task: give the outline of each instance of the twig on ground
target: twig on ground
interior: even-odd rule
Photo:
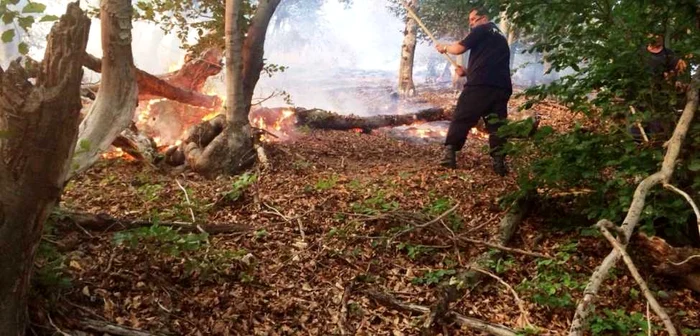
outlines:
[[[108,274],[112,266],[113,261],[115,257],[115,253],[116,247],[114,247],[111,252],[110,254],[110,258],[109,258],[107,267],[106,268],[103,272],[103,274]]]
[[[90,320],[86,320],[82,322],[83,327],[90,330],[117,336],[152,336],[152,334],[135,329],[121,326],[102,321]]]
[[[516,336],[517,334],[512,330],[504,326],[494,324],[473,318],[464,316],[453,311],[449,311],[445,315],[458,324],[475,330],[484,332],[499,336]],[[396,309],[421,314],[430,314],[431,311],[429,307],[403,302],[388,294],[372,290],[365,290],[364,293],[379,303]]]
[[[496,280],[505,286],[509,290],[510,290],[513,295],[516,302],[521,312],[521,315],[524,321],[524,325],[521,325],[521,327],[531,327],[533,326],[529,320],[529,315],[526,308],[524,303],[519,297],[516,291],[506,282],[501,278],[490,272],[481,268],[472,266],[471,269],[486,275]]]
[[[678,263],[673,262],[669,260],[667,261],[670,263],[676,266],[680,266],[688,262],[693,259],[700,258],[700,255],[693,255]]]
[[[304,231],[302,222],[300,218],[297,218],[298,226],[300,233],[302,242],[303,241],[305,241],[305,233]]]
[[[469,238],[459,236],[457,239],[471,243],[475,244],[479,244],[500,250],[506,252],[521,254],[534,257],[548,259],[554,259],[553,257],[543,254],[535,252],[528,251],[520,249],[507,247],[485,241],[477,240]]]
[[[613,246],[617,250],[621,253],[623,260],[629,268],[630,272],[642,290],[643,293],[654,312],[660,317],[664,324],[670,336],[674,336],[678,334],[670,318],[662,306],[657,301],[641,276],[626,250],[622,247],[618,240],[616,240],[608,230],[607,227],[614,224],[610,221],[605,220],[598,226],[603,235]]]
[[[338,325],[341,335],[346,335],[353,334],[351,330],[348,330],[347,319],[348,312],[347,305],[348,300],[355,285],[355,280],[353,279],[350,283],[346,285],[341,299],[339,311]]]
[[[71,336],[71,335],[67,333],[62,330],[57,326],[54,323],[51,318],[50,314],[47,314],[47,317],[51,326],[59,333],[64,336]]]
[[[651,336],[652,334],[651,324],[650,315],[650,306],[649,302],[647,302],[646,307],[647,326],[648,330],[648,336]]]
[[[175,180],[177,184],[183,192],[185,196],[185,197],[192,220],[192,224],[196,226],[198,230],[202,233],[206,233],[203,229],[199,224],[196,224],[196,219],[192,208],[190,199],[187,191],[177,178]]]
[[[268,170],[270,167],[270,163],[268,158],[265,152],[264,147],[260,144],[256,143],[254,146],[257,154],[258,159],[262,166],[263,170]]]
[[[700,210],[693,200],[687,193],[680,189],[668,183],[664,183],[663,185],[664,187],[673,191],[683,196],[691,206],[695,214],[698,227],[698,231],[700,234]]]
[[[443,218],[447,216],[455,210],[456,210],[459,205],[460,204],[456,204],[456,205],[446,211],[434,219],[427,222],[423,224],[415,225],[407,228],[397,233],[392,237],[388,240],[388,244],[390,244],[397,238],[402,235],[412,231],[418,228],[424,228],[429,226],[439,221]]]
[[[644,129],[639,121],[636,121],[635,124],[638,128],[643,138],[644,142],[648,143],[649,141],[649,139]],[[636,111],[634,107],[633,106],[629,106],[632,115],[636,115]]]

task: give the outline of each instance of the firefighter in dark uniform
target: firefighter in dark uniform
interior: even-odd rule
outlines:
[[[499,127],[503,125],[507,117],[507,105],[512,93],[512,85],[510,75],[510,50],[506,39],[496,25],[490,21],[488,16],[482,8],[475,8],[469,14],[470,33],[462,40],[450,45],[436,44],[437,52],[458,55],[470,50],[469,60],[467,70],[461,67],[456,68],[457,74],[467,77],[467,81],[459,97],[450,127],[445,142],[445,155],[440,165],[451,168],[456,168],[456,152],[462,149],[466,141],[469,130],[477,124],[479,119],[483,118],[489,133],[490,154],[493,160],[493,169],[498,175],[505,176],[507,172],[504,155],[501,150],[506,140],[497,134]]]

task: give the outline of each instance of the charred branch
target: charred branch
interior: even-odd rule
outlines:
[[[103,213],[95,214],[79,212],[66,212],[65,218],[74,225],[88,230],[105,232],[126,230],[152,226],[157,224],[151,221],[119,219]],[[179,230],[182,232],[200,232],[200,227],[205,233],[212,234],[240,233],[251,231],[251,227],[242,224],[230,223],[204,223],[197,225],[189,223],[171,222],[158,222],[157,225],[171,227]]]
[[[222,106],[222,100],[217,96],[213,96],[200,93],[206,79],[210,76],[217,74],[221,69],[220,61],[212,62],[213,55],[220,55],[220,53],[213,51],[206,51],[201,58],[194,60],[186,64],[177,72],[160,77],[148,73],[140,69],[136,68],[136,78],[139,91],[138,100],[147,100],[160,97],[186,104],[200,107],[215,108]],[[87,68],[97,72],[102,72],[102,60],[86,53],[82,62]],[[100,88],[97,86],[91,89],[96,91]]]
[[[429,108],[412,114],[398,115],[380,115],[368,117],[361,117],[353,115],[341,115],[328,111],[317,109],[311,109],[297,108],[295,114],[297,119],[296,126],[306,126],[313,129],[344,130],[360,129],[366,133],[374,129],[385,127],[408,125],[418,122],[429,122],[449,119],[449,117],[442,108]]]

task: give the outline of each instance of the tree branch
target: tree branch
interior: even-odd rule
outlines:
[[[649,176],[638,185],[628,212],[622,226],[624,234],[624,241],[628,241],[641,216],[645,203],[645,199],[650,189],[660,183],[668,183],[671,178],[682,144],[698,106],[698,86],[700,86],[700,71],[694,75],[687,96],[687,103],[672,136],[660,171]],[[592,275],[584,291],[584,297],[579,303],[569,332],[569,336],[579,336],[583,335],[584,330],[590,316],[594,309],[593,305],[598,291],[610,270],[617,262],[622,254],[614,248]],[[626,248],[626,243],[621,247]]]
[[[622,256],[623,260],[627,265],[632,275],[637,282],[641,289],[655,313],[661,318],[670,336],[676,336],[677,332],[674,326],[664,308],[660,305],[651,292],[635,266],[629,255],[622,246],[612,235],[606,228],[610,226],[615,226],[612,222],[605,220],[600,222],[598,227],[603,235],[610,243]]]

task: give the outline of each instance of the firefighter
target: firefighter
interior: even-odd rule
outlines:
[[[466,141],[469,130],[477,124],[479,119],[483,118],[489,133],[490,154],[493,160],[493,169],[499,176],[505,176],[508,172],[505,161],[505,156],[501,151],[506,140],[497,134],[499,127],[504,124],[507,117],[507,105],[512,93],[512,85],[510,75],[510,50],[506,39],[496,25],[491,21],[483,8],[474,8],[469,15],[470,33],[462,40],[449,45],[436,44],[437,52],[458,55],[470,50],[468,70],[458,66],[456,70],[459,75],[467,77],[467,81],[459,97],[448,132],[445,142],[445,153],[440,165],[450,168],[456,168],[456,152],[462,149]]]

